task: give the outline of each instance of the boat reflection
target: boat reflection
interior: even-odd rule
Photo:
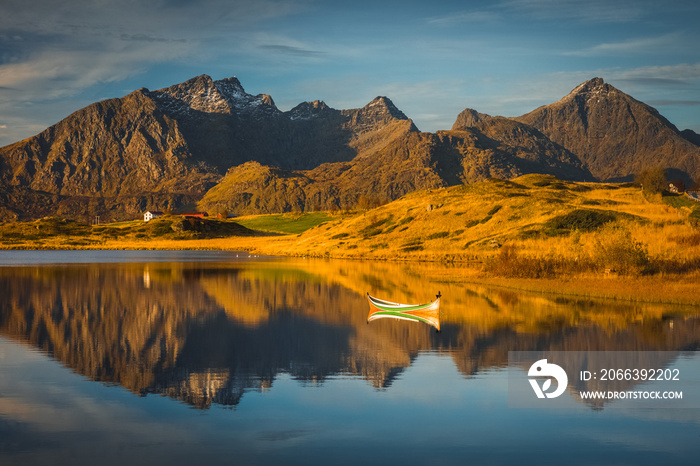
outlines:
[[[421,322],[435,327],[438,332],[440,331],[440,292],[436,296],[436,300],[430,303],[416,305],[402,304],[383,300],[373,297],[368,292],[367,296],[370,307],[370,311],[367,320],[368,323],[374,320],[385,318],[415,322]]]
[[[280,373],[315,385],[338,375],[364,378],[378,389],[388,389],[421,352],[435,352],[451,358],[462,375],[469,378],[486,369],[508,366],[508,351],[693,350],[700,346],[700,324],[694,310],[678,306],[552,297],[429,280],[417,265],[327,261],[272,261],[237,263],[207,263],[89,264],[0,268],[0,334],[38,347],[75,371],[97,381],[116,383],[139,395],[160,393],[199,408],[238,404],[246,392],[268,390]],[[415,302],[440,286],[444,294],[436,334],[428,325],[410,325],[384,318],[367,325],[366,289],[378,296],[391,296],[403,302]]]

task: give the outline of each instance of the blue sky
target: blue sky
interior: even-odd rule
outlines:
[[[700,129],[700,1],[603,0],[404,1],[367,1],[265,0],[247,1],[201,0],[108,1],[2,0],[0,7],[0,146],[31,136],[93,101],[122,96],[140,87],[159,89],[205,73],[217,80],[236,75],[250,94],[270,93],[280,109],[287,110],[302,101],[321,99],[334,108],[358,108],[379,95],[386,95],[424,131],[449,129],[460,111],[469,107],[488,114],[517,116],[559,99],[580,83],[597,76],[630,95],[653,106],[680,129]]]

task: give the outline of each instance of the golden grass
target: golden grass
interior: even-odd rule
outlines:
[[[84,236],[57,236],[24,241],[16,238],[9,242],[4,241],[2,233],[7,225],[0,228],[0,248],[33,249],[202,249],[247,251],[257,255],[296,256],[404,261],[428,261],[461,264],[454,280],[484,282],[484,275],[506,245],[514,251],[519,264],[545,264],[548,268],[530,276],[541,276],[536,280],[529,279],[527,274],[511,275],[491,272],[489,283],[547,292],[581,293],[586,296],[616,296],[623,299],[664,300],[668,302],[696,302],[700,260],[700,232],[695,219],[699,213],[686,206],[677,208],[663,203],[660,196],[650,197],[634,186],[609,184],[561,182],[543,175],[528,175],[511,181],[491,180],[471,185],[411,193],[398,200],[374,209],[337,216],[300,234],[269,236],[234,236],[202,239],[193,234],[178,233],[157,237],[140,222],[109,225]],[[561,218],[578,210],[604,214],[617,220],[581,230],[551,230],[551,219]],[[624,253],[632,254],[631,264],[621,264],[620,254],[605,256],[605,248],[616,241]],[[265,224],[265,218],[255,218],[255,222]],[[111,227],[119,232],[108,236]]]

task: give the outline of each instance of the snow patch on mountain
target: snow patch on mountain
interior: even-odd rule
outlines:
[[[265,94],[259,94],[255,96],[246,93],[239,81],[235,77],[214,81],[208,75],[203,75],[174,86],[149,93],[163,111],[174,116],[184,116],[193,117],[199,113],[240,114],[252,114],[259,117],[281,113],[270,96]]]

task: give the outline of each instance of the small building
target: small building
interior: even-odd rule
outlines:
[[[163,215],[164,213],[160,211],[147,211],[144,215],[144,222],[147,222],[155,218],[157,218]]]

